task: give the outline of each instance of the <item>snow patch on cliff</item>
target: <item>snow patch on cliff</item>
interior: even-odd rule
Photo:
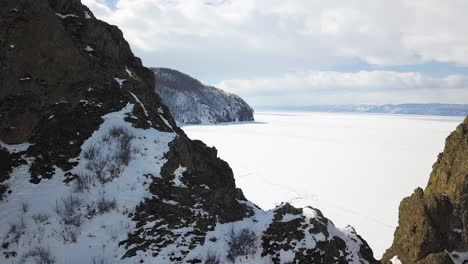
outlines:
[[[160,177],[160,169],[166,161],[164,155],[169,149],[168,145],[175,137],[175,133],[162,132],[152,129],[137,129],[123,119],[132,111],[134,105],[129,104],[120,111],[103,116],[104,122],[81,147],[81,154],[72,160],[79,162],[77,166],[70,171],[73,177],[56,167],[53,179],[44,180],[39,184],[29,183],[30,177],[29,168],[32,160],[28,160],[28,164],[16,167],[7,183],[12,191],[0,204],[0,240],[3,246],[0,263],[36,263],[38,259],[47,258],[55,263],[79,264],[84,263],[107,263],[118,259],[120,263],[133,263],[133,259],[119,260],[126,250],[117,243],[127,238],[127,233],[135,228],[130,216],[140,202],[146,197],[150,197],[148,175]],[[116,133],[117,128],[131,135],[131,157],[126,165],[120,167],[117,174],[111,161],[121,146],[121,134]],[[24,150],[29,144],[18,146],[6,146],[11,151]],[[114,178],[105,177],[113,174]]]

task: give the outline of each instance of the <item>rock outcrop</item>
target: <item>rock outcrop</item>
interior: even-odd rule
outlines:
[[[253,110],[243,99],[236,95],[225,92],[215,87],[203,85],[201,82],[185,74],[172,69],[162,68],[152,68],[156,77],[156,91],[161,97],[164,104],[168,106],[171,113],[178,124],[198,124],[246,121],[254,121]]]
[[[438,263],[442,264],[449,263],[468,263],[468,137],[468,116],[446,140],[445,149],[439,156],[433,168],[428,184],[424,190],[418,188],[411,196],[406,198],[401,202],[399,210],[399,225],[396,229],[392,246],[385,253],[382,260],[384,264],[391,263],[391,259],[397,258],[403,263]]]
[[[79,0],[4,0],[0,13],[0,263],[208,263],[261,263],[267,261],[274,263],[376,263],[371,250],[363,239],[351,229],[338,229],[315,208],[296,209],[286,204],[269,211],[262,210],[247,200],[235,184],[232,171],[227,163],[218,158],[216,150],[196,141],[190,140],[176,124],[168,110],[154,90],[154,73],[142,66],[140,59],[134,57],[120,30],[99,20]]]

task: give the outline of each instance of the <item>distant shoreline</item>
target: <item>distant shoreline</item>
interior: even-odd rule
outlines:
[[[468,104],[386,104],[384,105],[321,105],[299,106],[254,106],[255,111],[286,111],[309,112],[340,113],[358,113],[381,114],[412,115],[421,115],[444,116],[468,116]]]

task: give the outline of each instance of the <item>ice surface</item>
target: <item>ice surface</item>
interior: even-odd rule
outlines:
[[[462,117],[415,116],[396,115],[272,112],[260,112],[255,115],[256,122],[252,123],[197,126],[187,126],[183,128],[192,139],[200,139],[210,146],[215,146],[219,151],[219,156],[228,162],[233,169],[238,187],[242,188],[246,197],[265,209],[269,209],[283,201],[288,201],[297,206],[305,206],[310,205],[318,208],[338,226],[343,227],[349,224],[355,227],[357,232],[367,240],[378,259],[391,244],[398,217],[398,207],[401,199],[411,194],[416,187],[425,187],[433,164],[439,152],[443,150],[444,140],[455,127],[462,121]]]

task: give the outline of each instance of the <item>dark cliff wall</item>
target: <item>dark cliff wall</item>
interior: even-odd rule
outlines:
[[[399,225],[396,230],[392,247],[386,251],[381,262],[387,264],[396,254],[403,263],[452,263],[451,258],[457,259],[457,252],[466,252],[468,248],[468,116],[446,140],[445,149],[439,156],[433,168],[428,184],[424,190],[418,188],[411,196],[406,198],[401,202],[399,210]]]
[[[13,144],[28,142],[34,145],[28,149],[28,155],[36,157],[30,169],[37,183],[37,175],[47,178],[55,165],[66,170],[73,166],[66,160],[79,154],[81,144],[102,122],[101,115],[121,109],[128,102],[135,102],[132,92],[147,106],[149,117],[144,116],[141,108],[137,114],[140,118],[139,125],[149,127],[149,123],[143,119],[149,118],[157,129],[168,131],[172,130],[161,119],[167,119],[175,128],[175,123],[160,99],[153,91],[154,75],[147,68],[143,67],[140,59],[133,56],[128,44],[123,38],[122,33],[118,28],[94,18],[89,10],[78,1],[43,1],[22,0],[18,1],[3,1],[0,13],[0,139],[6,143]],[[166,110],[161,114],[157,112],[160,107]],[[125,79],[122,85],[116,80]]]

